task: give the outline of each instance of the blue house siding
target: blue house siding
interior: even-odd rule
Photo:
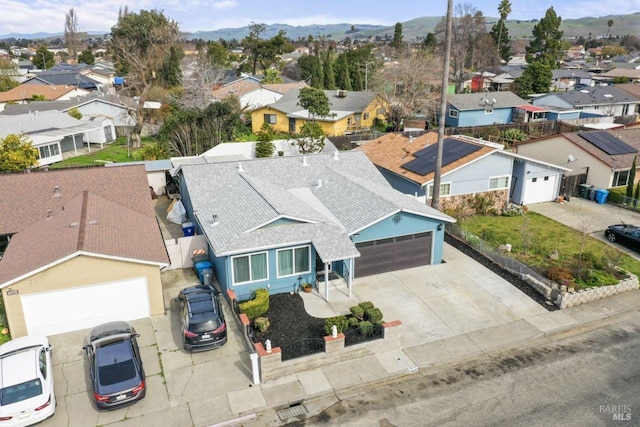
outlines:
[[[401,177],[396,174],[381,168],[378,168],[381,173],[390,185],[395,189],[405,194],[416,196],[420,197],[425,195],[425,191],[419,184]]]
[[[445,122],[446,126],[455,127],[482,126],[498,124],[507,124],[513,122],[513,110],[512,106],[507,108],[494,108],[492,113],[487,114],[483,108],[476,110],[472,110],[458,111],[458,117],[456,118],[450,117],[448,108]]]
[[[513,159],[497,152],[493,153],[474,162],[470,163],[459,169],[442,176],[442,183],[451,183],[451,196],[470,194],[485,192],[489,190],[489,179],[493,177],[506,176],[511,176],[511,172]]]
[[[582,117],[580,111],[574,110],[570,111],[551,111],[547,112],[547,120],[559,120],[574,119]]]
[[[270,249],[266,251],[250,252],[216,259],[213,263],[217,271],[221,271],[221,274],[216,276],[223,290],[233,290],[236,296],[239,301],[250,299],[252,294],[256,289],[263,288],[267,288],[271,294],[283,293],[296,291],[299,284],[304,282],[311,283],[315,283],[315,261],[316,253],[313,247],[309,244],[311,246],[309,263],[311,272],[303,274],[296,274],[279,278],[277,276],[277,250],[286,249],[290,247],[283,247],[275,249]],[[267,262],[268,270],[266,279],[237,285],[233,283],[233,263],[232,259],[239,256],[249,255],[263,252],[267,252]],[[298,277],[303,277],[299,282]]]

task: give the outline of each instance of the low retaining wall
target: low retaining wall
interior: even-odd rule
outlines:
[[[259,357],[261,380],[263,382],[329,365],[360,358],[400,347],[400,321],[383,323],[385,338],[345,347],[345,334],[339,334],[335,339],[331,336],[325,336],[325,352],[309,355],[286,361],[282,361],[282,353],[280,347],[274,347],[268,353],[262,343],[255,343],[254,346]],[[241,319],[248,327],[248,318]]]
[[[572,307],[591,302],[620,293],[638,289],[639,287],[638,277],[634,275],[630,275],[630,277],[621,281],[617,285],[605,286],[581,290],[574,292],[567,291],[565,286],[561,286],[555,301],[555,304],[562,309]]]

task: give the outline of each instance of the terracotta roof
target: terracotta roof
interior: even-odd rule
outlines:
[[[431,182],[435,176],[433,172],[425,176],[410,171],[403,168],[402,165],[413,159],[413,153],[431,144],[437,143],[438,134],[435,132],[430,132],[412,139],[402,134],[386,134],[379,138],[368,142],[359,147],[367,156],[371,162],[380,167],[421,185]],[[496,150],[494,147],[483,146],[480,150],[442,167],[442,173],[443,175],[469,162]]]
[[[90,255],[163,265],[169,263],[165,246],[155,215],[144,165],[135,165],[116,168],[89,168],[0,175],[0,234],[14,234],[6,251],[0,262],[0,285],[29,273],[67,258],[79,255]],[[54,189],[58,185],[60,197],[55,196]]]
[[[61,86],[45,85],[23,84],[11,89],[0,93],[0,102],[4,102],[28,100],[32,99],[33,95],[44,95],[45,100],[50,101],[55,100],[66,94],[75,90],[75,86]]]
[[[225,99],[227,96],[234,95],[239,97],[251,92],[260,88],[260,84],[246,79],[236,81],[221,87],[221,88],[212,91],[213,98],[220,100]]]
[[[621,84],[617,84],[614,86],[621,90],[634,96],[640,98],[640,83],[625,83]]]

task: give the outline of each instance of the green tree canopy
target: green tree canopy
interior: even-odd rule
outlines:
[[[95,63],[95,57],[92,51],[90,50],[83,50],[78,56],[78,61],[79,63],[83,63],[89,65],[94,65]]]
[[[549,91],[552,79],[552,70],[548,63],[540,61],[537,61],[527,66],[520,77],[514,80],[515,91],[520,97],[525,98],[529,95],[535,93],[545,93]]]
[[[301,88],[298,98],[299,98],[298,104],[303,108],[308,110],[311,118],[328,116],[330,112],[330,105],[328,97],[322,89],[320,89],[311,87]]]
[[[166,68],[168,62],[173,64],[177,54],[174,48],[180,35],[179,25],[165,16],[162,11],[154,10],[150,11],[142,10],[138,13],[130,13],[126,7],[120,10],[117,23],[111,30],[111,40],[110,45],[118,72],[127,76],[128,88],[132,95],[139,96],[136,111],[136,124],[132,132],[135,147],[140,147],[141,143],[140,135],[144,119],[144,112],[143,107],[149,96],[149,91],[156,83],[156,78],[169,82],[176,77],[172,72],[177,71],[172,67]]]
[[[320,152],[323,150],[325,143],[325,136],[320,125],[315,121],[308,121],[301,126],[300,131],[296,137],[298,148],[300,154],[307,154]]]
[[[300,68],[302,79],[308,81],[310,86],[321,89],[324,87],[324,76],[321,62],[319,57],[315,55],[302,55],[298,61],[298,65]]]
[[[32,146],[32,142],[28,137],[23,134],[19,135],[15,134],[9,134],[4,139],[0,139],[0,171],[20,171],[38,166],[38,150]]]
[[[42,70],[49,69],[55,65],[54,54],[50,51],[48,49],[45,45],[40,45],[36,51],[35,55],[31,59],[34,66]]]
[[[283,83],[283,79],[282,78],[279,74],[277,70],[273,69],[266,69],[268,70],[264,70],[263,77],[261,80],[261,83],[266,84],[270,84]]]
[[[533,27],[532,34],[534,38],[526,49],[526,59],[529,64],[538,61],[545,62],[553,69],[558,68],[559,62],[563,55],[563,45],[562,41],[563,33],[560,29],[562,18],[557,15],[552,6],[546,12],[545,16]]]
[[[291,52],[295,49],[286,37],[286,32],[282,29],[275,36],[270,39],[263,39],[262,36],[266,30],[266,24],[252,22],[249,26],[249,35],[242,40],[241,44],[244,50],[245,55],[249,58],[251,72],[254,76],[257,71],[258,63],[264,71],[276,63],[280,55]]]

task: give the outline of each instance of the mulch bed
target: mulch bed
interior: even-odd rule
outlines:
[[[302,298],[298,293],[284,293],[269,296],[269,310],[261,317],[267,317],[271,325],[266,332],[262,333],[254,328],[255,335],[254,342],[260,342],[264,343],[266,339],[271,340],[272,347],[282,347],[295,342],[309,338],[322,338],[326,335],[324,331],[325,319],[310,316],[305,310]]]

